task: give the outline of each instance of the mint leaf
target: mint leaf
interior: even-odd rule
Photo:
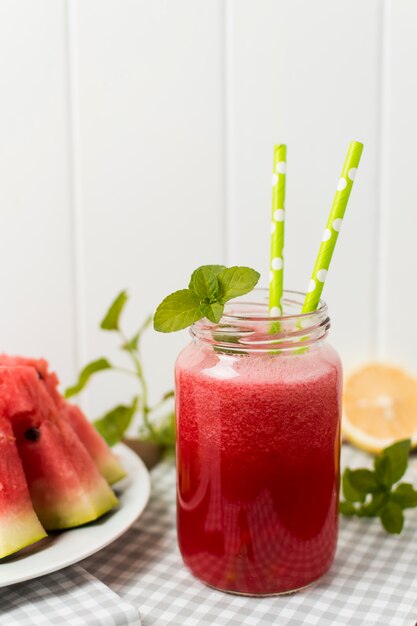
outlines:
[[[343,494],[346,500],[350,502],[359,502],[363,503],[367,494],[362,491],[358,491],[352,484],[350,479],[351,471],[349,468],[346,468],[343,474],[342,479],[342,486]]]
[[[352,486],[358,491],[365,493],[375,493],[381,490],[380,486],[373,471],[366,469],[359,469],[350,471],[349,479]]]
[[[388,501],[389,497],[388,493],[377,493],[373,495],[371,501],[361,506],[357,513],[359,517],[374,517],[378,515],[380,510],[383,508]]]
[[[346,501],[340,501],[339,504],[339,512],[344,515],[347,516],[351,516],[356,514],[356,510],[354,505],[350,502]]]
[[[383,526],[386,531],[392,534],[400,534],[403,527],[404,521],[404,516],[400,505],[393,501],[389,501],[382,509],[379,514],[380,519]]]
[[[183,329],[189,326],[203,317],[199,299],[195,293],[189,289],[184,289],[175,292],[166,297],[157,308],[154,317],[154,329],[161,332],[171,332]]]
[[[73,396],[78,394],[86,385],[92,375],[98,372],[112,368],[112,366],[107,359],[103,358],[94,361],[85,366],[81,371],[77,383],[73,386],[67,388],[64,393],[64,398],[69,398]]]
[[[408,464],[409,454],[411,446],[411,439],[406,439],[395,443],[383,450],[382,456],[389,458],[391,466],[391,476],[392,484],[398,482],[405,472]]]
[[[402,483],[395,488],[390,497],[391,501],[395,502],[402,508],[413,508],[417,506],[417,492],[410,483]]]
[[[392,476],[393,475],[391,462],[389,457],[382,454],[381,456],[375,458],[374,463],[376,477],[379,483],[385,487],[391,488],[394,482]]]
[[[260,274],[256,271],[248,267],[233,266],[224,270],[218,274],[218,278],[220,285],[220,302],[224,304],[226,302],[231,299],[245,294],[251,291],[255,287],[259,280]]]
[[[238,266],[227,268],[221,265],[204,265],[194,271],[191,277],[188,289],[181,290],[169,295],[157,308],[154,318],[154,329],[163,332],[170,332],[182,329],[205,317],[214,323],[218,323],[222,317],[224,303],[233,298],[245,294],[253,289],[259,280],[260,274],[251,268]]]
[[[199,298],[201,302],[211,302],[214,300],[218,299],[220,287],[217,277],[226,267],[222,265],[206,265],[200,267],[194,271],[191,277],[189,285],[189,289],[193,291]]]
[[[93,422],[97,430],[104,438],[109,445],[112,446],[119,442],[128,428],[137,409],[138,403],[138,398],[135,397],[130,406],[120,405],[116,407],[107,413],[101,418]]]
[[[224,305],[217,302],[207,304],[201,304],[200,307],[203,314],[206,317],[213,323],[218,323],[223,315]]]
[[[119,330],[119,319],[122,311],[128,299],[127,292],[124,290],[118,295],[111,305],[100,325],[100,328],[104,330]]]

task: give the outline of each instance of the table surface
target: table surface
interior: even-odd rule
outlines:
[[[399,536],[386,535],[376,519],[341,518],[340,536],[336,558],[331,570],[315,585],[294,595],[263,598],[253,598],[231,595],[208,588],[193,577],[182,563],[176,540],[175,515],[175,469],[172,461],[163,461],[151,472],[153,489],[150,502],[145,512],[127,533],[104,550],[82,562],[82,566],[125,600],[140,610],[143,626],[195,626],[199,625],[232,626],[252,626],[273,624],[281,626],[298,626],[309,624],[324,626],[354,626],[374,624],[389,626],[415,626],[417,618],[417,609],[415,585],[417,578],[417,510],[407,511],[405,531]],[[368,456],[345,446],[342,455],[342,465],[357,466],[369,463]]]

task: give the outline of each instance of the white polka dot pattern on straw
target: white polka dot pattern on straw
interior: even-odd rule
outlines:
[[[342,218],[338,218],[334,220],[332,226],[333,228],[336,232],[340,232],[343,220]]]
[[[360,160],[363,148],[363,144],[356,142],[351,142],[337,186],[337,188],[322,239],[302,309],[303,313],[308,313],[316,310],[319,303],[324,284],[326,280],[329,267],[342,224],[344,215]]]
[[[280,222],[284,221],[285,217],[285,211],[282,209],[278,209],[274,211],[274,219],[276,222]]]
[[[275,228],[271,227],[270,258],[270,274],[269,307],[270,315],[277,318],[281,313],[281,300],[283,292],[283,278],[284,268],[283,255],[284,239],[285,217],[285,198],[286,176],[286,147],[284,144],[274,145],[273,168],[272,209],[272,222]],[[271,324],[271,331],[275,332],[277,328],[276,324]]]
[[[317,278],[320,282],[324,283],[326,279],[327,275],[327,271],[326,269],[322,269],[317,272]]]
[[[276,306],[274,306],[270,309],[269,313],[270,317],[277,317],[281,316],[281,311],[280,307]]]
[[[307,293],[310,293],[314,291],[316,287],[316,283],[314,279],[310,279],[309,285],[308,286]]]
[[[283,259],[280,257],[274,257],[276,258],[272,259],[271,266],[273,270],[281,270],[283,267]]]

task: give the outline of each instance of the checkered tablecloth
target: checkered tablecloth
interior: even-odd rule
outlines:
[[[60,622],[68,626],[135,626],[140,624],[138,610],[141,614],[143,626],[295,626],[308,625],[331,626],[415,626],[417,619],[417,510],[406,511],[406,530],[399,536],[388,536],[374,519],[342,519],[336,560],[330,572],[314,586],[295,595],[264,598],[251,598],[227,594],[210,589],[192,577],[183,565],[177,548],[175,525],[175,475],[173,463],[164,461],[152,473],[153,493],[147,509],[132,528],[120,539],[79,565],[31,582],[0,590],[0,626],[44,626]],[[367,457],[346,447],[343,452],[343,464],[351,466],[369,463]],[[413,479],[417,481],[417,472],[412,468]]]
[[[298,594],[257,599],[227,594],[210,589],[192,577],[183,565],[177,548],[175,524],[175,477],[173,465],[165,462],[152,471],[153,494],[148,508],[133,528],[120,539],[104,550],[83,562],[83,566],[128,602],[140,609],[143,626],[265,626],[269,625],[284,626],[318,625],[323,626],[415,626],[417,619],[417,510],[406,511],[406,530],[399,536],[388,536],[375,519],[341,519],[340,537],[336,559],[331,571],[316,585]],[[366,456],[347,447],[343,451],[343,463],[353,467],[370,462]]]

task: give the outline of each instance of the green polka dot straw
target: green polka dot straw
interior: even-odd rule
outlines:
[[[316,310],[319,302],[324,285],[343,219],[363,149],[363,144],[359,142],[351,142],[347,154],[340,178],[337,185],[337,189],[323,235],[319,250],[302,309],[302,313],[308,313]]]
[[[286,171],[286,145],[280,144],[274,146],[273,170],[272,181],[272,210],[271,233],[270,264],[270,285],[269,312],[271,317],[277,317],[281,315],[281,300],[283,292],[283,268],[284,262],[283,258],[285,213],[284,205],[285,201]]]

